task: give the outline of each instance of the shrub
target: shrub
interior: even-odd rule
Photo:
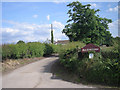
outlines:
[[[30,43],[26,43],[12,44],[8,44],[2,45],[2,60],[8,59],[12,59],[27,58],[36,57],[40,57],[44,55],[51,55],[49,54],[53,53],[53,49],[50,44],[45,44],[38,42],[32,42]]]
[[[51,45],[46,43],[43,45],[45,45],[44,54],[44,56],[51,55],[53,53],[53,49]]]
[[[21,43],[14,45],[13,49],[14,47],[13,51],[14,53],[12,57],[10,58],[16,58],[14,59],[23,58],[27,57],[27,53],[28,49],[27,45],[24,43]]]
[[[45,47],[44,44],[37,42],[32,42],[34,43],[30,43],[26,44],[28,45],[28,52],[29,50],[28,54],[29,52],[29,57],[39,57],[43,56]]]
[[[58,44],[60,45],[51,44],[51,46],[53,49],[53,53],[59,53],[61,49],[62,45]]]
[[[8,59],[12,58],[12,57],[14,54],[14,48],[12,48],[16,45],[10,44],[12,45],[9,44],[7,45],[3,45],[2,48],[2,58],[3,60],[8,58]]]
[[[98,53],[92,52],[94,53],[94,57],[93,59],[89,59],[88,56],[90,52],[82,54],[79,48],[82,48],[78,46],[79,47],[74,47],[69,44],[67,48],[68,49],[62,49],[59,56],[60,58],[60,63],[64,65],[64,67],[68,69],[70,71],[71,71],[79,76],[83,76],[83,78],[90,82],[106,84],[111,85],[119,86],[120,84],[120,67],[119,48],[117,51],[117,49],[113,47],[108,49],[109,48],[105,49],[102,49],[100,53]],[[76,46],[75,43],[74,46]],[[64,47],[66,47],[65,45]]]
[[[2,46],[0,44],[0,61],[2,61]]]
[[[69,68],[67,69],[74,72],[75,71],[76,73],[76,70],[78,66],[77,66],[79,61],[78,58],[78,54],[79,56],[78,51],[79,53],[78,49],[84,46],[85,44],[81,42],[71,42],[67,44],[62,46],[60,52],[59,53],[60,63],[62,64],[67,68]]]

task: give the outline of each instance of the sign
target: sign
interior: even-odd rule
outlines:
[[[93,51],[100,52],[100,47],[97,46],[92,44],[87,44],[85,47],[81,48],[81,52],[84,53],[84,52]]]
[[[94,56],[94,54],[92,53],[89,54],[89,59],[92,59]]]

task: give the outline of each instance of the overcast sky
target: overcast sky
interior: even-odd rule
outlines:
[[[69,18],[67,14],[68,9],[69,9],[66,5],[69,3],[67,2],[3,2],[2,5],[2,43],[15,43],[20,40],[22,40],[26,42],[39,41],[43,42],[44,41],[48,39],[50,39],[50,26],[51,22],[53,24],[54,32],[54,39],[57,40],[67,40],[68,38],[61,32],[66,24],[67,24],[66,22]],[[82,4],[90,4],[92,5],[91,8],[99,9],[102,10],[98,13],[101,17],[105,17],[109,19],[112,19],[113,22],[109,24],[109,31],[113,34],[111,35],[115,37],[118,36],[118,3],[116,2],[82,2]]]

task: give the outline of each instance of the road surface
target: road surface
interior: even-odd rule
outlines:
[[[46,58],[39,61],[35,62],[32,63],[19,68],[7,74],[2,77],[2,88],[93,88],[92,86],[88,86],[80,84],[76,84],[69,82],[61,80],[63,79],[53,78],[53,77],[52,73],[50,71],[52,64],[56,62],[54,61],[57,61],[58,57],[48,57],[50,58]]]

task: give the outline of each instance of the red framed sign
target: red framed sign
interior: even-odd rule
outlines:
[[[93,44],[87,44],[85,47],[81,48],[81,52],[84,53],[84,52],[93,51],[100,52],[100,47],[97,46]]]

